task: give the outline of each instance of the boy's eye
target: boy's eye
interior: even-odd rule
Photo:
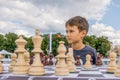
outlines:
[[[67,31],[66,29],[66,33],[70,32],[69,33],[75,32],[73,31],[75,30],[71,30]]]
[[[70,30],[70,33],[75,32],[72,30]]]

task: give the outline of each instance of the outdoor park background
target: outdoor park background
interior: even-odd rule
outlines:
[[[31,54],[31,50],[33,49],[33,44],[31,38],[34,34],[34,30],[37,29],[35,28],[40,29],[40,33],[44,39],[43,38],[42,49],[46,55],[49,49],[48,43],[49,45],[49,37],[48,33],[52,32],[53,33],[52,46],[52,54],[57,55],[56,49],[60,40],[64,40],[65,41],[65,45],[67,45],[67,43],[65,37],[65,27],[65,22],[70,18],[74,16],[78,16],[79,15],[84,17],[88,20],[90,28],[89,29],[88,36],[84,39],[84,43],[89,42],[89,46],[90,45],[95,48],[98,52],[104,56],[106,56],[109,52],[111,42],[113,49],[116,45],[120,45],[120,14],[120,0],[0,0],[0,50],[4,49],[12,53],[13,53],[16,48],[15,40],[17,39],[19,35],[24,35],[24,38],[27,40],[28,44],[27,43],[26,48]]]
[[[94,47],[97,51],[98,52],[104,56],[104,57],[108,55],[109,52],[111,47],[111,43],[108,39],[108,38],[104,36],[98,37],[94,36],[96,35],[90,35],[92,36],[87,36],[85,37],[83,42],[86,44],[87,43],[88,45],[88,42],[90,46]],[[6,50],[12,53],[14,53],[14,52],[17,47],[15,43],[15,40],[18,39],[19,36],[17,34],[13,33],[8,33],[4,35],[0,34],[0,50]],[[55,57],[58,53],[57,52],[57,48],[59,44],[59,41],[64,40],[62,41],[66,41],[65,42],[66,47],[68,44],[66,40],[66,39],[65,35],[64,35],[60,33],[55,33],[57,34],[52,34],[52,53]],[[49,39],[50,41],[49,37],[50,38],[49,34],[44,34],[40,36],[44,37],[43,38],[42,44],[41,47],[44,52],[44,54],[47,54],[45,55],[49,54]],[[23,37],[27,42],[27,44],[25,48],[31,53],[29,54],[33,54],[31,52],[32,49],[33,51],[33,47],[32,36],[31,37],[27,37],[23,35]]]

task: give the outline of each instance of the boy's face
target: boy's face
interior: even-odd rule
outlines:
[[[75,43],[82,42],[83,37],[86,35],[86,31],[85,30],[81,31],[79,31],[77,26],[71,26],[67,25],[66,28],[66,38],[69,44],[74,44]]]

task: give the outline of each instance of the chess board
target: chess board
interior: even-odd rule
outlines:
[[[114,74],[110,74],[106,73],[106,66],[101,66],[99,67],[93,66],[92,70],[87,70],[82,67],[83,66],[79,66],[75,67],[77,68],[76,72],[71,73],[67,76],[58,76],[54,75],[54,71],[55,67],[53,66],[45,66],[45,70],[46,74],[42,76],[38,76],[24,75],[17,75],[10,73],[12,72],[4,71],[4,73],[1,73],[0,76],[0,80],[120,80],[120,77],[115,77]]]

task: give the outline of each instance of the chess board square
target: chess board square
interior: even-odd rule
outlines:
[[[98,80],[120,80],[120,79],[112,79],[109,78],[105,79],[95,79]]]
[[[78,77],[105,77],[101,74],[79,74]]]
[[[1,75],[0,78],[2,77]]]
[[[81,71],[99,71],[97,69],[91,70],[82,69]]]
[[[36,77],[31,80],[58,80],[58,78],[56,77]]]
[[[95,70],[91,71],[92,70],[84,71],[81,70],[79,74],[103,74],[100,72]]]
[[[64,78],[61,80],[89,80],[89,78]]]
[[[10,76],[7,78],[2,80],[28,80],[29,77],[23,76]]]

